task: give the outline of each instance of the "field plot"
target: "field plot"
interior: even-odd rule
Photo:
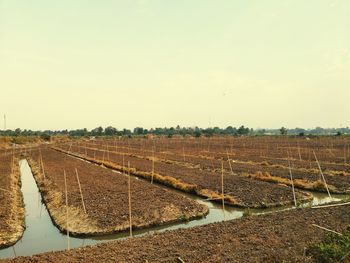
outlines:
[[[350,220],[349,206],[340,206],[336,207],[313,209],[297,209],[265,215],[248,217],[237,220],[218,223],[187,229],[176,230],[149,236],[107,243],[91,247],[81,248],[68,251],[61,251],[41,254],[30,257],[20,257],[8,262],[79,262],[83,261],[96,262],[228,262],[317,262],[310,252],[311,246],[323,240],[328,232],[318,227],[322,227],[342,233],[349,224]]]
[[[113,151],[104,150],[95,145],[95,148],[84,148],[77,146],[67,145],[60,148],[66,152],[73,153],[80,157],[121,171],[127,170],[126,163],[129,162],[131,166],[130,172],[134,175],[147,178],[168,185],[186,192],[194,193],[212,200],[221,201],[224,193],[224,197],[225,203],[241,207],[261,208],[287,205],[293,203],[293,195],[292,191],[289,187],[281,185],[263,182],[240,176],[235,176],[225,172],[223,176],[222,172],[204,170],[193,167],[188,167],[174,163],[165,162],[157,160],[154,162],[149,158],[135,157],[132,153],[127,154]],[[301,202],[312,199],[311,195],[296,190],[296,199]]]
[[[62,232],[68,230],[72,235],[92,235],[112,233],[127,230],[130,225],[128,189],[128,177],[83,161],[50,149],[42,149],[40,152],[36,151],[29,160],[37,182],[51,216]],[[160,225],[204,216],[209,211],[206,207],[180,195],[131,177],[130,182],[130,187],[132,223],[133,228],[142,228],[153,225]],[[67,184],[68,216],[67,214],[65,193],[66,189]],[[66,172],[66,185],[64,174]]]
[[[327,192],[326,182],[331,193],[350,193],[350,165],[347,161],[350,157],[349,146],[350,142],[348,138],[327,137],[310,139],[270,137],[261,137],[255,138],[246,137],[242,138],[184,139],[164,139],[148,140],[144,139],[134,140],[101,140],[94,142],[83,142],[78,149],[79,153],[84,153],[84,147],[95,148],[122,153],[136,157],[151,160],[154,156],[157,161],[219,172],[221,168],[221,160],[225,160],[224,169],[232,174],[242,175],[264,181],[279,183],[290,185],[290,169],[293,176],[295,186],[302,189]],[[323,181],[319,167],[325,177]],[[107,153],[104,158],[107,159]]]
[[[21,186],[19,166],[18,159],[13,157],[12,155],[6,155],[2,154],[0,157],[0,248],[12,245],[18,241],[22,235],[25,227],[24,222],[24,212],[22,196],[21,191]]]

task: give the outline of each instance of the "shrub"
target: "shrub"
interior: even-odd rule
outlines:
[[[243,217],[247,217],[252,215],[252,210],[251,212],[250,208],[246,208],[243,212]]]
[[[314,256],[317,262],[326,263],[336,262],[340,262],[345,259],[345,257],[349,255],[350,251],[350,226],[348,226],[345,232],[341,235],[333,233],[328,234],[324,240],[320,243],[315,245],[310,249],[310,253]]]

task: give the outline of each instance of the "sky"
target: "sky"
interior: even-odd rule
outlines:
[[[117,128],[187,126],[211,127],[244,126],[256,128],[300,127],[304,128],[323,127],[350,127],[350,0],[211,0],[130,0],[126,1],[110,0],[50,0],[23,1],[17,0],[0,0],[0,115],[6,114],[8,130],[16,128],[38,130],[52,129],[56,130],[113,126]],[[1,117],[0,129],[4,129]]]

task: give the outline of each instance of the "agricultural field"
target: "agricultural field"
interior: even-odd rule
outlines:
[[[225,203],[241,207],[259,208],[286,205],[293,202],[293,194],[289,187],[252,180],[249,178],[235,176],[225,173],[198,169],[177,164],[151,160],[113,152],[106,153],[102,150],[94,150],[94,158],[89,158],[89,151],[85,158],[92,161],[103,164],[108,167],[123,171],[127,170],[126,163],[130,163],[130,172],[134,175],[147,178],[151,181],[152,179],[160,183],[171,186],[175,188],[214,200],[218,201],[222,201],[222,191],[223,189]],[[302,201],[310,200],[311,196],[302,192],[296,191],[297,200]],[[70,150],[71,153],[78,149],[73,146]],[[77,156],[84,158],[84,155],[78,154]]]
[[[71,235],[90,235],[107,234],[129,230],[130,224],[130,212],[132,220],[131,224],[133,229],[143,228],[149,226],[166,224],[205,216],[208,211],[206,207],[187,198],[168,191],[158,186],[147,183],[101,167],[85,162],[50,149],[40,149],[32,152],[29,161],[51,216],[61,231],[69,231]],[[129,199],[133,208],[129,212]],[[66,201],[68,201],[68,213],[66,209]]]
[[[279,183],[289,185],[291,173],[294,179],[296,188],[334,193],[350,193],[350,165],[345,161],[350,159],[349,139],[328,137],[310,138],[250,137],[241,138],[225,137],[224,138],[194,139],[167,139],[149,140],[145,139],[133,140],[106,140],[91,142],[79,142],[77,147],[69,150],[98,158],[108,160],[111,152],[152,161],[153,157],[157,162],[160,162],[215,172],[220,172],[223,160],[224,170],[229,174],[249,177],[264,181]],[[84,147],[88,149],[85,153]],[[95,153],[96,149],[101,151]],[[70,147],[66,146],[66,150]]]
[[[22,200],[21,185],[19,170],[19,166],[18,159],[10,154],[5,154],[4,152],[0,154],[0,248],[10,246],[17,242],[21,237],[23,233],[24,229],[24,209]]]
[[[27,159],[44,204],[55,227],[62,234],[67,236],[67,249],[71,240],[92,240],[88,238],[115,240],[105,243],[92,242],[93,246],[78,245],[71,249],[17,258],[14,245],[14,262],[76,262],[89,260],[93,262],[301,262],[318,262],[319,252],[317,245],[327,240],[329,232],[346,235],[346,227],[350,225],[349,198],[350,175],[347,151],[348,139],[335,137],[313,138],[269,137],[157,138],[106,138],[85,138],[54,142],[38,146],[18,147],[1,151],[1,168],[6,176],[1,177],[1,185],[8,187],[16,181],[20,195],[19,159]],[[314,197],[320,195],[342,198],[330,199],[331,204],[312,208]],[[1,217],[9,216],[10,205],[0,207]],[[7,204],[9,196],[0,191],[0,201]],[[0,229],[4,233],[10,229],[2,223]],[[192,226],[186,227],[187,222],[195,222]],[[63,249],[43,249],[39,252]],[[145,235],[140,231],[150,229]],[[10,176],[12,168],[15,176]]]

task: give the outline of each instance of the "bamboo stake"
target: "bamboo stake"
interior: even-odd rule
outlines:
[[[131,185],[130,168],[130,163],[128,160],[128,191],[129,207],[129,219],[130,233],[130,237],[132,237],[132,215],[131,210],[132,212],[131,205]]]
[[[125,171],[124,166],[125,168],[124,154],[123,152],[122,157],[122,173],[126,172]]]
[[[290,178],[292,187],[294,202],[296,208],[297,206],[297,202],[295,192],[293,178],[291,167],[289,153],[288,156],[288,162],[289,168]]]
[[[154,151],[153,151],[152,166],[152,171],[151,184],[153,184],[154,174],[154,164],[155,160]]]
[[[346,164],[346,145],[344,145],[344,164]]]
[[[86,212],[87,214],[86,209],[83,196],[80,182],[77,168],[75,168],[76,175],[78,183],[80,193],[81,197],[81,198],[83,209],[85,213],[86,215]]]
[[[185,163],[185,151],[183,146],[183,160]]]
[[[46,179],[46,177],[43,163],[42,154],[41,157],[41,163],[42,171],[44,178],[44,182]]]
[[[340,233],[330,229],[320,226],[316,224],[311,224],[314,226],[323,230],[337,234],[342,236],[343,234]]]
[[[329,191],[328,186],[327,184],[321,168],[319,162],[315,153],[315,151],[313,151],[313,153],[317,163],[319,169],[325,185],[327,192],[330,198],[331,198],[331,195]]]
[[[66,212],[66,223],[67,239],[67,249],[70,250],[69,234],[68,223],[68,214],[69,216],[68,207],[68,199],[67,186],[66,173],[64,169],[64,176],[65,190]]]
[[[222,207],[224,215],[224,221],[225,219],[225,204],[224,199],[225,201],[224,196],[224,174],[223,163],[223,159],[221,162],[221,182],[222,198]]]
[[[110,161],[109,148],[108,144],[107,146],[107,157],[108,161]]]
[[[345,202],[347,203],[333,204],[329,205],[317,206],[311,207],[315,209],[319,208],[323,208],[334,207],[341,206],[350,205],[350,202]]]
[[[71,142],[70,146],[69,144],[68,154],[70,154],[70,151],[72,147],[73,142]],[[66,154],[64,158],[66,161],[67,156]]]
[[[12,246],[13,252],[15,257],[17,257],[16,251],[15,250],[15,246]]]
[[[231,163],[228,152],[226,149],[226,153],[227,155],[228,161],[232,175],[234,174],[233,171]]]
[[[15,159],[14,155],[14,151],[13,153],[11,167],[11,174],[15,173],[14,172],[14,157]]]

